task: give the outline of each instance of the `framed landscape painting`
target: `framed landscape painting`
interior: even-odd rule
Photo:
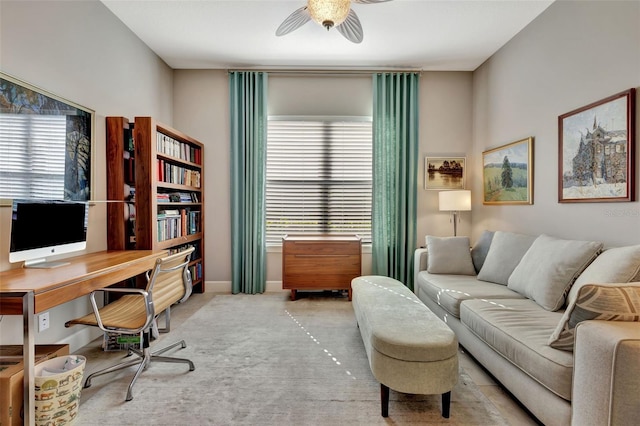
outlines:
[[[483,204],[533,204],[533,137],[530,137],[483,152]]]
[[[434,157],[426,156],[425,162],[424,188],[427,190],[445,190],[464,189],[465,185],[466,165],[466,157]]]
[[[609,97],[562,115],[558,119],[559,142],[558,183],[558,201],[562,203],[579,202],[615,202],[634,201],[635,193],[635,88],[628,90]]]

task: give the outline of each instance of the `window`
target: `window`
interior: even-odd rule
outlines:
[[[371,240],[372,156],[372,132],[371,117],[344,118],[294,117],[269,117],[268,125],[266,187],[266,241],[268,245],[281,244],[284,234],[319,233],[347,233],[360,235],[365,243]]]

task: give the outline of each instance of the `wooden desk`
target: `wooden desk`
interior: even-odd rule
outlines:
[[[23,315],[23,321],[24,395],[24,419],[26,425],[35,425],[34,386],[34,367],[35,359],[34,338],[36,314],[78,298],[89,294],[93,290],[100,289],[145,272],[151,269],[157,259],[166,255],[167,251],[134,250],[130,251],[102,251],[65,259],[71,264],[51,269],[30,269],[20,268],[0,272],[0,315]]]

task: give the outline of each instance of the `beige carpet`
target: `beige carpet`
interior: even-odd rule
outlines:
[[[217,295],[180,325],[152,344],[157,347],[184,338],[189,346],[166,354],[190,358],[197,368],[189,373],[186,365],[157,363],[143,373],[134,388],[134,400],[125,403],[124,398],[133,370],[95,378],[91,387],[82,391],[78,425],[237,425],[387,425],[391,424],[506,425],[495,406],[484,396],[465,372],[461,370],[458,384],[452,392],[451,416],[448,420],[441,417],[440,395],[408,395],[391,391],[388,419],[380,417],[380,388],[371,373],[350,302],[337,293],[306,295],[293,303],[285,293],[256,295]],[[114,358],[114,353],[104,353],[96,348],[82,352],[88,357],[87,373],[103,366],[106,358]],[[190,302],[177,308],[184,311]]]

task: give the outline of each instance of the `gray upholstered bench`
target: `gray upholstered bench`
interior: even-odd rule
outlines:
[[[451,392],[458,379],[457,339],[453,331],[433,313],[403,284],[391,278],[380,276],[364,276],[352,279],[352,301],[356,318],[365,347],[372,373],[381,386],[381,411],[383,417],[388,417],[389,388],[399,392],[414,394],[442,394],[442,416],[449,418]]]

